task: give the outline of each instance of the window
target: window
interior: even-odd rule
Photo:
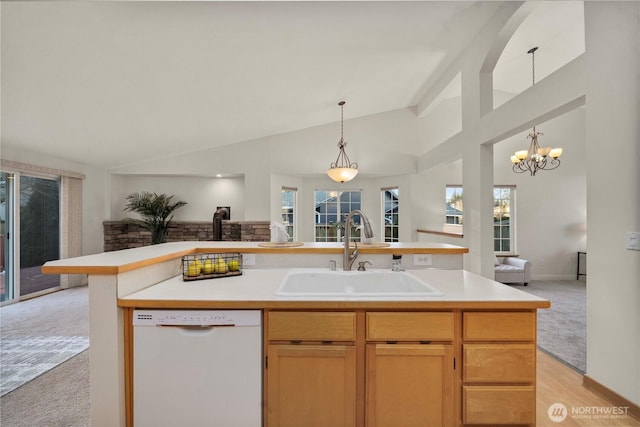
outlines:
[[[281,210],[282,224],[284,225],[289,236],[289,241],[294,241],[296,236],[296,214],[297,188],[287,187],[282,187],[281,202]]]
[[[515,253],[516,249],[515,244],[516,237],[514,224],[515,220],[515,186],[494,186],[494,209],[493,213],[494,221],[494,251],[497,253]],[[446,195],[445,224],[463,224],[463,190],[462,186],[456,185],[446,185]]]
[[[514,227],[512,227],[515,187],[507,186],[495,186],[494,189],[494,251],[500,253],[511,253],[515,251],[514,238]]]
[[[448,185],[446,187],[446,213],[445,224],[463,224],[463,196],[462,198],[463,191],[462,186]]]
[[[386,242],[399,242],[399,191],[397,187],[392,188],[385,188],[381,189],[382,204],[383,212],[382,211],[383,218],[384,240]]]
[[[361,209],[361,190],[349,191],[321,190],[314,191],[315,209],[315,231],[315,242],[338,242],[342,241],[344,222],[346,215],[354,209]],[[350,235],[354,241],[360,241],[360,231],[359,229],[360,221],[359,215],[353,217],[352,224],[353,228]]]

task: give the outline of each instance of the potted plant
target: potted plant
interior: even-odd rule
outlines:
[[[179,201],[172,204],[173,195],[160,194],[147,192],[140,193],[133,193],[127,196],[127,203],[124,210],[138,213],[142,216],[143,220],[133,219],[127,219],[127,221],[134,223],[150,231],[153,245],[166,242],[166,238],[168,227],[173,217],[173,212],[188,203],[184,201]]]

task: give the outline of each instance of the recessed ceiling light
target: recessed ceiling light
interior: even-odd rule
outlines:
[[[220,178],[223,176],[220,174],[216,174],[216,177]]]

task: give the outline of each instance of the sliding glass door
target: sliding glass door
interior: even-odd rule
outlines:
[[[14,262],[14,222],[15,178],[14,174],[1,172],[0,175],[0,303],[15,299]]]
[[[47,261],[59,259],[60,251],[60,179],[53,179],[21,175],[19,182],[20,194],[19,233],[20,261],[20,296],[30,295],[60,286],[60,275],[43,275],[40,270],[42,265]]]

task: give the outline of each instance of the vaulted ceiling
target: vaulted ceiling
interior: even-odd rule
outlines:
[[[110,169],[154,157],[194,151],[339,121],[338,101],[346,99],[345,118],[359,117],[416,105],[427,91],[426,83],[437,68],[453,60],[498,9],[500,2],[452,1],[368,2],[1,2],[2,34],[2,144]]]

